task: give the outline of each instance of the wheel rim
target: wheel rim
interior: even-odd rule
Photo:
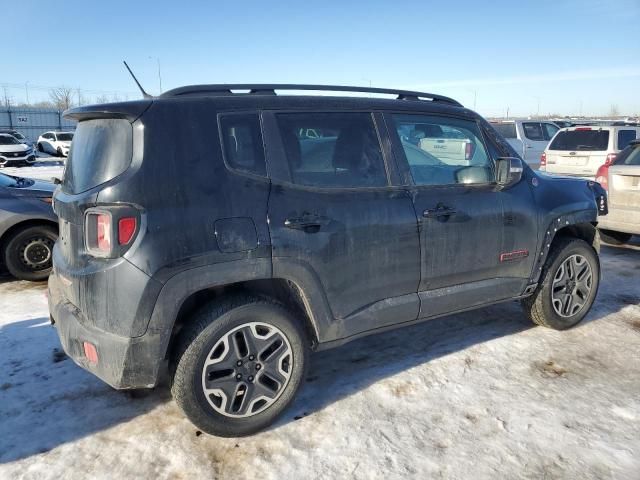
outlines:
[[[564,260],[558,269],[554,277],[552,287],[552,304],[554,309],[557,314],[563,317],[571,317],[579,313],[585,306],[589,299],[593,284],[593,275],[591,266],[586,258],[581,255],[575,254]]]
[[[248,322],[237,327],[226,333],[213,347],[208,353],[202,371],[202,387],[207,401],[216,412],[228,417],[246,417],[258,414],[270,406],[281,396],[289,381],[294,361],[293,354],[289,341],[282,331],[273,325],[259,322]]]
[[[43,237],[35,237],[24,242],[20,249],[20,260],[23,265],[29,269],[35,271],[46,269],[50,266],[52,248],[54,243],[51,239]]]

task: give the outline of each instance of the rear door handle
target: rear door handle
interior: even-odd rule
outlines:
[[[423,217],[428,218],[433,218],[451,216],[457,212],[455,208],[444,206],[446,205],[439,204],[436,208],[424,210]]]
[[[314,233],[320,229],[324,225],[328,224],[328,219],[325,217],[313,214],[315,215],[304,215],[300,217],[287,218],[284,222],[284,226],[292,229],[303,230],[309,233]]]

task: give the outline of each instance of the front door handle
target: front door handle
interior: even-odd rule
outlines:
[[[428,218],[447,217],[456,214],[456,208],[448,207],[442,204],[438,204],[435,209],[426,209],[423,213],[423,217]]]

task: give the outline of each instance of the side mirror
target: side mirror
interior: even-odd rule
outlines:
[[[520,181],[524,170],[523,164],[521,159],[513,157],[504,157],[496,159],[496,180],[498,185],[505,188],[515,185]]]

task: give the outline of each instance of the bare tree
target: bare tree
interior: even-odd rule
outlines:
[[[73,89],[66,87],[57,87],[59,88],[54,88],[49,91],[49,95],[52,102],[57,109],[61,110],[65,110],[70,108],[73,104]]]
[[[610,117],[616,117],[620,116],[620,113],[617,105],[615,104],[611,104],[609,114]]]
[[[96,97],[95,102],[98,104],[109,103],[110,101],[109,97],[106,95],[103,94]]]

